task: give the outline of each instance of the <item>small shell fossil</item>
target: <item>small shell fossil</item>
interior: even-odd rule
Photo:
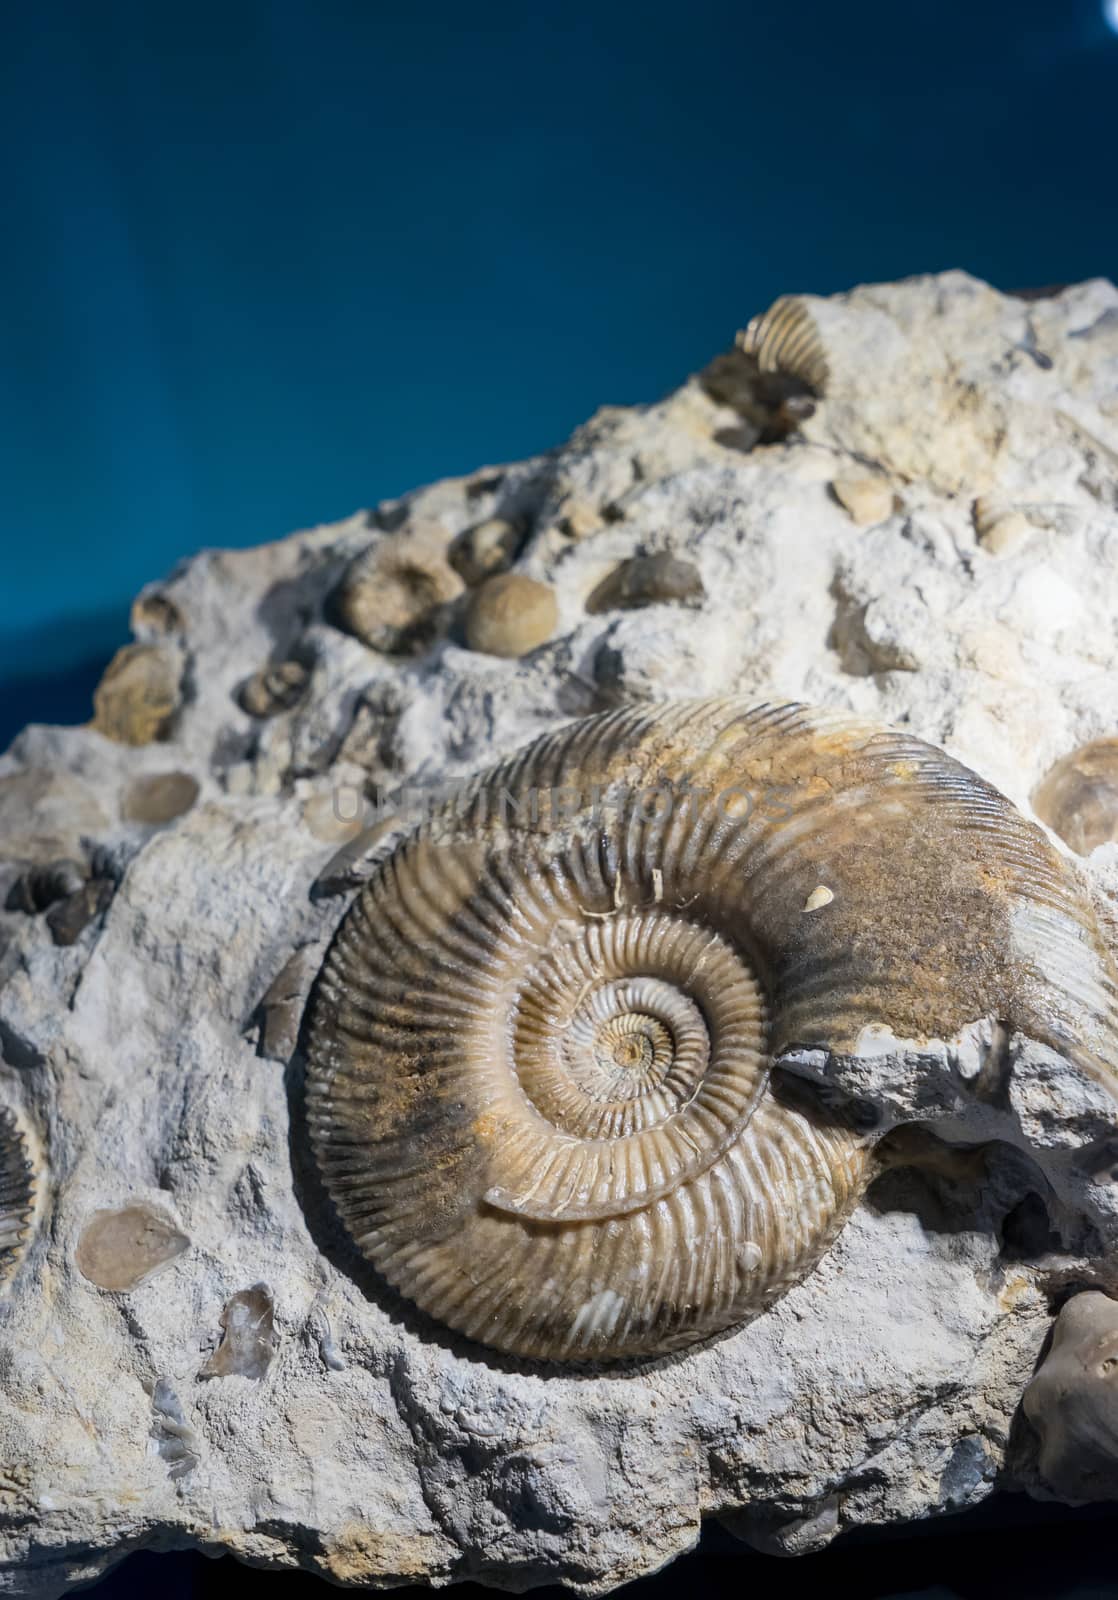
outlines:
[[[239,700],[242,707],[248,714],[258,718],[267,718],[293,709],[305,695],[309,680],[308,669],[300,661],[288,660],[269,665],[256,672],[240,687]]]
[[[180,701],[180,662],[172,651],[153,644],[134,644],[121,648],[112,659],[94,693],[94,714],[92,726],[105,737],[122,744],[143,745],[163,737],[167,733]]]
[[[133,603],[131,610],[130,624],[134,633],[144,640],[184,632],[185,622],[179,609],[169,597],[153,589],[140,594]]]
[[[523,538],[523,530],[514,523],[502,518],[491,518],[468,529],[455,540],[449,552],[449,561],[468,586],[474,586],[489,577],[507,571],[515,559]]]
[[[835,497],[858,526],[872,526],[886,520],[893,513],[894,501],[893,491],[882,478],[848,474],[835,477],[831,486]]]
[[[1050,1352],[1024,1394],[1023,1409],[1040,1437],[1039,1467],[1046,1482],[1063,1498],[1075,1502],[1113,1499],[1118,1493],[1118,1303],[1101,1292],[1089,1291],[1074,1296],[1065,1304],[1056,1323]]]
[[[167,1464],[167,1476],[176,1482],[189,1476],[197,1467],[200,1457],[200,1444],[196,1432],[188,1422],[181,1403],[168,1378],[160,1377],[154,1383],[151,1390],[151,1418],[150,1437],[155,1441],[158,1454]]]
[[[83,1228],[76,1250],[76,1262],[79,1270],[88,1281],[105,1290],[119,1292],[133,1290],[189,1248],[190,1240],[165,1217],[146,1204],[135,1203],[119,1209],[96,1211]]]
[[[223,1335],[220,1344],[200,1371],[199,1377],[242,1376],[258,1380],[264,1376],[275,1352],[274,1305],[271,1290],[266,1283],[260,1282],[231,1296],[224,1306],[220,1319]]]
[[[393,1286],[434,1317],[479,1341],[522,1356],[578,1361],[652,1354],[680,1347],[754,1315],[816,1264],[874,1172],[872,1135],[776,1097],[769,1065],[791,1046],[852,1051],[864,1027],[885,1022],[900,1039],[947,1038],[973,1020],[993,1015],[1109,1080],[1118,1057],[1115,975],[1067,868],[1039,831],[970,770],[909,736],[808,709],[709,699],[633,708],[590,718],[541,739],[446,804],[383,860],[340,926],[315,990],[308,1037],[308,1124],[325,1183],[357,1244]]]
[[[597,586],[586,602],[587,613],[596,614],[612,609],[636,608],[659,602],[692,603],[702,601],[704,588],[699,570],[692,562],[675,557],[665,551],[653,555],[634,557],[620,563]]]
[[[347,571],[333,597],[332,606],[338,624],[373,649],[389,654],[414,655],[428,648],[440,634],[447,620],[447,607],[463,590],[462,579],[447,562],[447,535],[439,524],[419,522],[392,534],[355,559]]]
[[[0,1105],[0,1285],[4,1284],[14,1273],[19,1261],[34,1207],[35,1187],[34,1168],[27,1142],[13,1113]]]
[[[764,373],[777,373],[800,380],[818,397],[825,393],[829,376],[828,360],[820,332],[814,318],[802,299],[796,296],[784,296],[777,300],[769,310],[751,320],[747,327],[738,337],[738,348],[755,359],[759,370]]]
[[[565,505],[558,523],[559,531],[566,537],[576,542],[580,542],[600,531],[605,525],[606,520],[601,510],[596,506],[581,500],[570,500]]]
[[[191,775],[180,772],[167,772],[135,778],[126,791],[122,805],[122,814],[125,820],[152,825],[161,825],[173,820],[188,811],[194,804],[200,792],[199,782]]]
[[[1080,855],[1087,855],[1099,845],[1118,840],[1118,737],[1109,737],[1088,743],[1061,759],[1046,776],[1032,797],[1034,812],[1067,844]]]
[[[553,634],[558,622],[558,607],[554,592],[549,586],[520,574],[510,573],[488,579],[474,592],[466,618],[466,637],[472,650],[508,658],[521,657],[546,642]]]
[[[1010,555],[1027,543],[1036,530],[1026,513],[1000,495],[986,494],[976,497],[972,509],[972,518],[976,534],[984,549],[993,555]]]
[[[46,921],[55,945],[65,947],[73,945],[88,926],[103,914],[111,903],[117,886],[111,878],[95,877],[88,880],[77,891],[51,906],[46,915]]]

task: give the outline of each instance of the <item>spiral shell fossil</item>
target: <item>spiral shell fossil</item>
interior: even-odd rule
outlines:
[[[0,1285],[4,1284],[14,1273],[19,1261],[34,1206],[34,1170],[27,1143],[15,1117],[7,1108],[0,1106]]]
[[[1108,1076],[1118,1061],[1116,983],[1093,922],[1059,856],[1001,795],[956,761],[908,736],[797,706],[751,708],[729,699],[626,709],[587,719],[541,739],[436,812],[380,864],[341,924],[316,985],[309,1026],[307,1100],[310,1135],[328,1190],[357,1245],[396,1289],[441,1322],[488,1345],[527,1357],[581,1362],[671,1351],[756,1314],[818,1262],[873,1175],[873,1136],[778,1093],[772,1062],[792,1046],[852,1051],[866,1025],[887,1024],[900,1039],[945,1039],[972,1020],[992,1016]]]

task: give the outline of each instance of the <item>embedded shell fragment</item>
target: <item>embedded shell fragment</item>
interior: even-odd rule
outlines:
[[[753,1315],[815,1265],[872,1176],[870,1137],[777,1097],[770,1066],[791,1045],[851,1051],[866,1025],[885,1023],[902,1039],[946,1039],[974,1019],[993,1016],[1109,1079],[1118,1060],[1114,973],[1066,868],[1039,831],[971,771],[911,737],[795,706],[774,709],[718,699],[608,713],[541,739],[430,818],[376,872],[343,922],[317,985],[309,1036],[308,1119],[324,1180],[360,1249],[398,1290],[438,1320],[482,1342],[523,1356],[576,1361],[654,1354],[682,1346]]]
[[[429,647],[446,627],[449,606],[464,591],[462,579],[447,562],[447,536],[438,524],[423,522],[408,526],[377,543],[352,561],[333,598],[333,613],[339,625],[374,650],[391,654],[416,655]]]
[[[0,1287],[12,1277],[18,1264],[33,1210],[35,1189],[33,1166],[26,1141],[13,1114],[5,1107],[0,1106]]]
[[[1023,1408],[1040,1439],[1039,1466],[1046,1483],[1063,1498],[1076,1503],[1113,1498],[1118,1491],[1118,1303],[1103,1292],[1089,1291],[1073,1296],[1063,1308],[1056,1323],[1049,1353],[1024,1395]]]
[[[829,376],[829,362],[820,332],[809,309],[798,296],[782,296],[764,313],[752,319],[738,338],[739,349],[756,360],[759,370],[764,373],[777,373],[798,379],[819,397],[825,392]]]
[[[1066,843],[1080,855],[1087,855],[1099,845],[1118,840],[1118,736],[1092,741],[1061,759],[1046,776],[1032,797],[1035,813]]]

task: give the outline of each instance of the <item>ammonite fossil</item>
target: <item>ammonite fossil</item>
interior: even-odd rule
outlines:
[[[866,1025],[885,1024],[904,1040],[945,1039],[977,1018],[993,1017],[1106,1075],[1118,1061],[1114,973],[1069,871],[1039,830],[970,770],[911,737],[799,707],[753,709],[729,699],[629,709],[587,719],[542,739],[441,807],[379,866],[342,923],[317,984],[309,1030],[308,1123],[326,1185],[359,1248],[401,1293],[448,1326],[509,1353],[575,1362],[673,1350],[756,1314],[818,1261],[872,1176],[873,1136],[777,1091],[772,1063],[791,1046],[851,1051]]]
[[[14,1115],[5,1107],[0,1106],[0,1286],[13,1275],[18,1265],[33,1210],[35,1190],[33,1165],[25,1138]]]

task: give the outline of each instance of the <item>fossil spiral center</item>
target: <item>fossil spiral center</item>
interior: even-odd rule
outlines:
[[[595,1040],[595,1056],[603,1072],[614,1072],[613,1091],[622,1094],[627,1084],[632,1086],[632,1092],[639,1092],[639,1087],[657,1068],[661,1071],[673,1053],[673,1040],[668,1030],[656,1018],[629,1013],[598,1030]]]
[[[752,980],[729,949],[671,913],[657,912],[596,923],[580,937],[550,949],[526,976],[518,995],[511,1054],[522,1093],[548,1124],[580,1140],[619,1140],[663,1126],[693,1105],[708,1072],[720,1020],[703,983],[693,984],[695,968],[712,959],[720,971],[722,994],[744,984],[751,1004],[755,996]]]
[[[567,1125],[577,1095],[585,1100],[575,1121],[581,1137],[615,1137],[653,1124],[692,1099],[710,1051],[707,1025],[693,1001],[668,982],[642,974],[630,978],[601,982],[580,996],[569,1019],[556,1030],[557,1040],[548,1053],[553,1067],[564,1076],[571,1091],[562,1116]]]

